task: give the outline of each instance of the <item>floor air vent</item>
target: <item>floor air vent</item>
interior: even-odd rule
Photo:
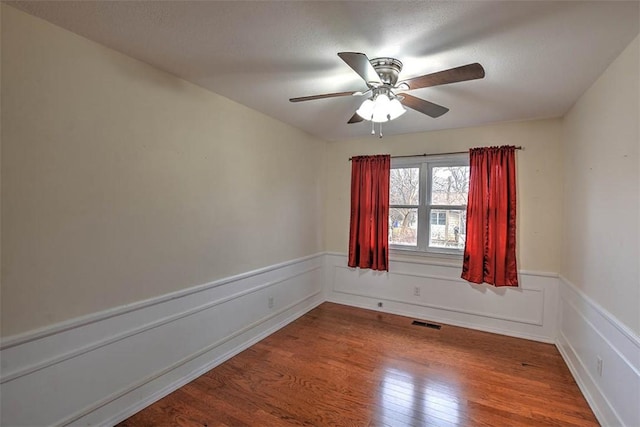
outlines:
[[[441,325],[436,324],[422,321],[414,320],[412,323],[412,325],[423,326],[421,327],[426,327],[439,330],[441,329]]]

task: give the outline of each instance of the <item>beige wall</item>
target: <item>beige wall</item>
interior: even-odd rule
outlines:
[[[560,273],[636,333],[640,335],[640,276],[638,267],[640,260],[639,161],[638,153],[640,144],[639,122],[640,118],[639,101],[640,97],[639,42],[637,37],[574,106],[566,116],[563,123],[565,218],[563,226],[564,260]]]
[[[525,149],[517,153],[518,209],[518,256],[519,268],[529,270],[557,272],[559,268],[562,185],[560,134],[560,120],[555,119],[510,123],[488,126],[386,137],[381,140],[375,137],[329,143],[327,168],[326,242],[327,250],[346,253],[348,249],[348,239],[350,195],[350,156],[383,153],[402,155],[463,151],[471,147],[502,145],[521,145]]]
[[[2,4],[2,336],[11,335],[79,316],[201,284],[220,278],[323,251],[322,225],[326,143],[238,104],[36,18]]]
[[[1,158],[2,336],[6,336],[321,251],[346,252],[348,243],[350,155],[382,153],[397,155],[458,151],[477,146],[513,144],[526,147],[518,155],[518,223],[519,267],[526,270],[560,272],[636,332],[640,331],[640,285],[638,270],[638,142],[638,39],[633,43],[563,119],[538,120],[397,136],[326,143],[240,105],[3,4],[2,9],[2,149]]]

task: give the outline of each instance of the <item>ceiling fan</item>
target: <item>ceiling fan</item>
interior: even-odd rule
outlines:
[[[358,74],[365,82],[368,89],[364,91],[352,91],[291,98],[290,102],[297,102],[336,97],[349,96],[367,96],[367,98],[353,116],[349,119],[347,123],[356,123],[365,120],[380,123],[395,119],[405,112],[405,106],[434,118],[439,117],[446,113],[449,109],[440,105],[415,97],[406,93],[411,90],[483,78],[485,74],[483,67],[478,63],[469,64],[397,82],[403,63],[394,58],[386,57],[370,59],[363,53],[349,52],[341,52],[337,55]]]

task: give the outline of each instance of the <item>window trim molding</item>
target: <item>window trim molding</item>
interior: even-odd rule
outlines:
[[[395,158],[391,158],[391,169],[398,168],[419,168],[419,203],[417,207],[418,225],[417,246],[389,244],[390,253],[413,256],[432,256],[456,259],[462,259],[464,249],[454,249],[429,247],[429,238],[431,230],[430,214],[433,209],[466,209],[466,205],[432,205],[428,203],[432,190],[432,182],[429,178],[432,174],[433,167],[442,166],[469,166],[469,157],[467,153],[450,154]],[[405,205],[390,205],[390,207],[401,207]],[[416,206],[406,206],[414,208]]]

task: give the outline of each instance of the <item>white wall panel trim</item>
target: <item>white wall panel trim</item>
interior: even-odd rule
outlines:
[[[438,304],[432,304],[421,302],[411,302],[412,305],[434,308],[435,309],[472,315],[527,324],[542,326],[544,307],[541,308],[535,321],[511,316],[502,316],[484,311],[469,309],[462,309],[457,307]],[[415,277],[425,279],[431,279],[454,282],[464,284],[469,284],[469,282],[459,278],[427,274],[418,274],[399,271],[388,272],[389,276],[400,276]],[[334,287],[334,292],[336,292],[364,297],[373,297],[369,294],[342,290],[336,290]],[[400,299],[386,296],[383,300],[401,303],[408,303],[407,299]],[[544,300],[544,289],[519,289],[523,292],[541,293]],[[347,270],[352,270],[348,267],[335,267]]]
[[[387,272],[390,275],[399,275],[433,279],[454,282],[464,284],[468,284],[469,282],[457,277],[429,274],[422,274],[412,273],[393,269],[395,270]],[[351,269],[345,266],[339,268]]]
[[[376,309],[383,312],[416,319],[417,320],[427,321],[465,328],[502,335],[507,336],[551,344],[555,344],[555,338],[549,338],[548,336],[520,331],[498,326],[498,327],[482,325],[472,321],[451,320],[450,318],[435,314],[431,314],[426,317],[419,313],[414,313],[404,308],[400,309],[384,308],[384,310]],[[345,302],[341,299],[330,299],[327,301],[339,304],[344,304],[365,309],[372,309],[371,304],[361,303]]]
[[[579,289],[577,286],[563,276],[559,275],[560,280],[562,284],[569,287],[573,292],[579,296],[582,301],[590,306],[594,311],[622,334],[640,351],[640,337],[637,335],[627,326],[618,321],[613,315]]]
[[[636,376],[640,377],[640,370],[638,364],[640,361],[640,353],[636,353],[635,360],[629,358],[624,353],[620,351],[614,343],[606,336],[602,332],[593,322],[589,320],[585,314],[578,307],[574,302],[566,299],[562,301],[567,305],[567,307],[572,309],[580,319],[585,326],[592,330],[594,334],[608,346],[616,355],[618,357],[631,369]],[[571,346],[570,341],[566,339],[562,330],[559,331],[559,336],[564,337],[567,343]],[[583,360],[582,361],[579,354],[577,359],[584,364],[585,364]]]
[[[557,279],[559,276],[557,273],[541,271],[529,270],[519,270],[519,274],[522,275],[544,277]]]
[[[411,317],[426,319],[459,326],[550,343],[554,343],[556,339],[558,290],[558,274],[542,272],[520,272],[521,283],[519,288],[497,288],[484,284],[472,284],[460,278],[460,266],[438,262],[392,260],[389,272],[374,272],[346,267],[347,254],[328,253],[326,260],[326,297],[328,301],[361,307]]]
[[[597,419],[603,425],[618,425],[622,426],[620,419],[604,396],[599,392],[593,393],[597,388],[596,384],[586,371],[581,368],[582,365],[575,351],[571,346],[564,334],[560,331],[557,339],[556,346],[568,367],[577,384]]]
[[[157,372],[139,380],[132,384],[128,387],[113,393],[92,405],[81,410],[58,422],[56,425],[61,426],[66,426],[92,412],[158,378],[194,359],[205,354],[227,342],[249,331],[259,325],[283,313],[299,304],[308,300],[318,295],[322,291],[318,291],[308,296],[302,298],[275,312],[258,320],[235,332],[219,340]],[[198,370],[198,372],[204,373],[236,354],[247,348],[275,331],[281,327],[287,324],[285,323],[262,334],[233,351],[232,354],[227,354],[214,360],[210,363]],[[196,375],[183,378],[185,379],[178,384],[183,385],[200,375]],[[179,385],[173,384],[168,387],[168,392],[175,390]],[[311,309],[323,302],[321,301],[309,307]]]
[[[64,328],[38,334],[4,348],[0,353],[2,386],[1,407],[4,425],[105,425],[116,419],[123,419],[257,342],[323,302],[324,298],[325,255],[317,254],[220,281],[149,301],[129,307],[112,310],[109,315],[99,314],[87,322],[86,318],[69,328],[70,321]]]
[[[640,423],[640,343],[638,337],[626,326],[588,297],[578,287],[560,275],[559,310],[559,328],[556,345],[597,418],[602,425],[608,425],[637,427]],[[599,372],[597,365],[597,359],[602,360],[602,367]]]
[[[462,257],[448,257],[445,255],[440,255],[443,259],[443,261],[437,261],[429,258],[425,259],[423,255],[415,254],[401,254],[390,252],[389,260],[395,262],[409,264],[427,265],[445,267],[456,268],[460,268],[460,275],[462,272]],[[559,277],[558,273],[533,270],[519,270],[519,274],[542,277],[557,278]],[[334,256],[347,257],[347,253],[337,252],[326,252],[327,255]],[[465,283],[469,283],[461,279],[459,279]],[[450,261],[444,261],[445,259]]]
[[[0,350],[2,350],[62,332],[73,329],[110,318],[186,296],[233,282],[245,279],[323,256],[325,253],[318,253],[306,256],[242,273],[237,275],[226,277],[215,281],[166,294],[142,301],[124,305],[61,322],[41,328],[6,337],[0,340]]]
[[[127,408],[126,410],[112,416],[104,421],[104,425],[115,425],[125,420],[151,404],[190,382],[260,341],[292,322],[301,316],[324,302],[322,299],[318,301],[313,301],[301,310],[288,317],[274,326],[238,347],[212,360],[208,363],[193,371],[161,389],[144,399]],[[314,294],[299,302],[303,302],[319,294],[314,292]],[[279,312],[270,317],[274,317],[286,311],[287,307]],[[122,395],[134,390],[133,386]],[[292,308],[296,304],[292,304],[287,308]],[[75,417],[75,421],[83,416]],[[101,407],[110,402],[105,402]],[[194,355],[193,360],[198,355]],[[152,378],[147,383],[156,378]],[[137,388],[144,384],[140,384]],[[234,338],[230,336],[229,339]]]
[[[316,266],[297,273],[286,276],[216,300],[206,303],[183,312],[148,323],[142,326],[113,336],[107,339],[93,343],[93,344],[78,348],[50,359],[25,367],[13,372],[5,373],[0,377],[0,384],[11,381],[39,370],[47,368],[64,361],[81,355],[124,339],[131,337],[149,330],[214,307],[286,281],[311,272],[321,269],[323,266]],[[269,316],[260,321],[267,320],[274,316]],[[300,300],[293,305],[300,303]]]
[[[83,394],[42,405],[40,418],[23,418],[32,425],[115,424],[254,344],[325,301],[329,301],[507,335],[555,343],[599,421],[604,425],[640,425],[640,409],[633,403],[640,399],[640,340],[634,332],[601,307],[565,278],[554,273],[521,271],[521,288],[508,290],[469,284],[459,278],[459,266],[438,262],[393,260],[391,272],[372,273],[346,267],[346,254],[321,253],[271,266],[141,302],[105,311],[6,339],[3,343],[0,381],[3,385],[3,412],[40,393],[35,400],[45,398],[42,388],[66,379],[78,381],[88,372],[95,371],[106,362],[117,365],[122,350],[134,348],[145,358],[158,338],[170,340],[186,332],[196,334],[184,342],[190,346],[173,353],[147,369],[130,367],[133,372],[142,371],[139,376],[113,382],[98,373],[100,391],[85,399]],[[604,359],[605,376],[597,376],[592,362],[596,354]],[[18,408],[7,421],[19,420],[21,415],[30,417],[28,409]],[[422,287],[422,297],[414,299],[413,286]],[[267,296],[275,296],[275,308],[267,308]],[[110,366],[109,376],[120,375],[116,366]],[[384,308],[377,307],[377,302],[384,302]]]

